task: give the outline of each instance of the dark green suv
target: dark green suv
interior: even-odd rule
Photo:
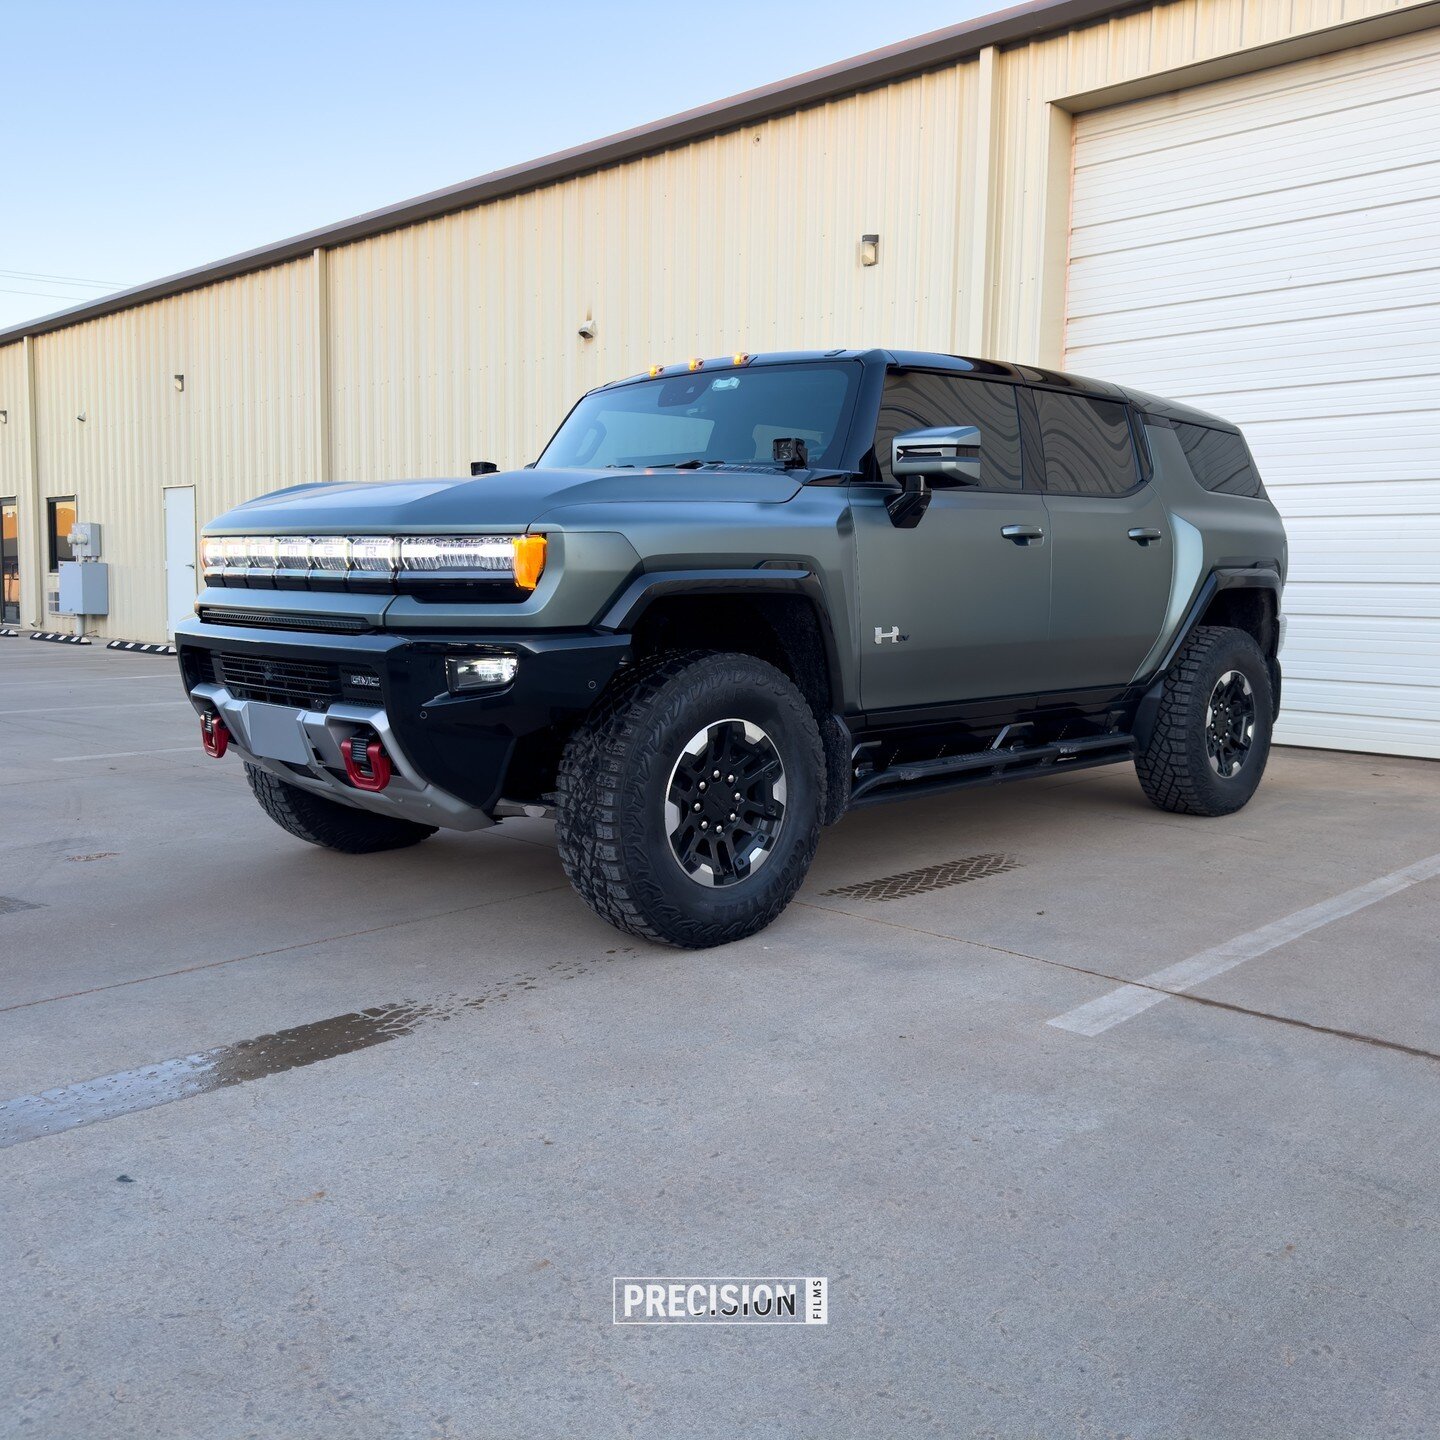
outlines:
[[[308,486],[262,496],[209,525],[202,550],[207,586],[178,637],[181,668],[210,754],[238,753],[260,804],[284,828],[308,842],[357,853],[415,844],[439,828],[476,829],[516,815],[554,815],[562,864],[579,893],[606,920],[639,936],[703,947],[750,935],[779,915],[803,881],[822,827],[859,805],[1133,759],[1149,799],[1165,809],[1215,817],[1244,806],[1262,778],[1278,701],[1286,537],[1237,428],[1211,415],[1108,383],[1021,366],[922,353],[835,351],[694,360],[599,388],[580,399],[534,465],[507,473],[477,462],[470,478]]]

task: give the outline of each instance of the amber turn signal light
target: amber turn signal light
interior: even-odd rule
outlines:
[[[544,570],[547,543],[544,535],[535,534],[516,537],[512,542],[514,553],[514,581],[519,588],[534,591]]]

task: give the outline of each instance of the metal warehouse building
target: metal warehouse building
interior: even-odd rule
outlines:
[[[1384,0],[1181,0],[1141,5],[1045,0],[0,332],[0,508],[4,521],[6,619],[47,629],[70,520],[100,521],[111,583],[110,614],[89,623],[100,636],[158,641],[193,602],[197,522],[261,491],[310,481],[464,474],[471,458],[528,461],[581,390],[659,361],[745,349],[891,345],[1037,362],[1130,383],[1216,411],[1243,424],[1291,537],[1286,709],[1277,738],[1291,743],[1440,757],[1440,4]]]

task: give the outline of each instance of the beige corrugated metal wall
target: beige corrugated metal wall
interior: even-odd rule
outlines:
[[[194,484],[200,515],[208,517],[260,491],[308,481],[315,475],[315,319],[309,263],[297,261],[33,339],[40,499],[75,494],[82,518],[104,525],[105,557],[111,565],[111,614],[98,633],[138,639],[164,639],[163,489]],[[26,578],[26,619],[39,618],[33,563]],[[68,617],[53,624],[68,629]]]
[[[335,250],[329,257],[335,474],[362,479],[452,473],[472,457],[523,464],[583,389],[676,356],[894,340],[945,350],[954,329],[957,165],[967,87],[974,66],[949,70]],[[854,257],[861,232],[882,234],[883,264],[863,271]],[[597,323],[594,342],[581,341],[576,330],[587,314]]]
[[[163,487],[195,483],[201,521],[253,493],[303,481],[460,473],[472,457],[516,464],[531,458],[573,399],[588,386],[689,354],[875,342],[1058,363],[1062,349],[1072,113],[1375,39],[1387,26],[1431,23],[1426,0],[1176,0],[963,63],[287,264],[0,348],[0,405],[12,414],[0,437],[0,491],[22,497],[26,622],[41,620],[35,495],[77,494],[83,518],[104,522],[113,611],[98,633],[148,641],[164,638]],[[862,232],[881,234],[880,265],[860,268],[856,244]],[[32,463],[25,402],[32,369],[40,421]],[[598,335],[587,343],[575,331],[590,316]]]

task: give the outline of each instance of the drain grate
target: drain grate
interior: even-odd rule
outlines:
[[[44,907],[15,897],[0,895],[0,914],[9,913]]]
[[[1003,853],[987,853],[962,858],[869,881],[854,883],[823,892],[824,896],[842,897],[881,901],[903,898],[983,878],[1019,868],[1021,863],[1016,857]]]

